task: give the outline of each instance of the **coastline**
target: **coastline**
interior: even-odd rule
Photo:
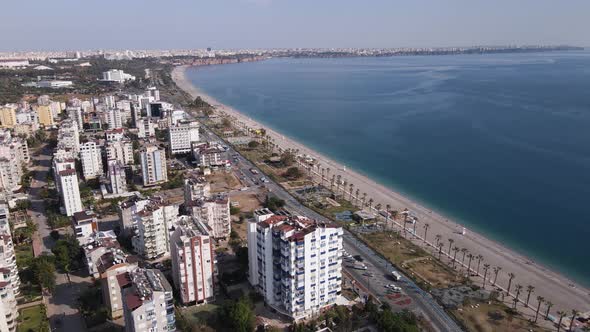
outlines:
[[[449,238],[453,238],[457,246],[467,248],[471,253],[483,255],[485,263],[502,267],[502,272],[498,276],[497,284],[505,288],[508,283],[508,273],[512,271],[516,275],[511,285],[520,284],[524,286],[531,285],[535,287],[535,291],[530,303],[532,307],[536,307],[536,296],[542,296],[556,305],[552,309],[553,315],[558,310],[567,310],[576,309],[583,312],[590,309],[589,290],[581,286],[564,276],[542,265],[533,262],[528,258],[478,233],[470,231],[465,235],[456,234],[461,230],[462,225],[452,221],[448,218],[429,209],[423,205],[404,196],[374,181],[360,172],[349,169],[343,170],[343,165],[266,126],[231,108],[221,103],[197,88],[186,78],[185,71],[188,66],[175,67],[172,73],[172,78],[180,88],[194,97],[200,96],[214,107],[243,121],[251,127],[263,127],[267,129],[267,134],[275,139],[275,143],[285,148],[299,149],[300,153],[310,155],[317,159],[321,164],[330,168],[332,174],[341,175],[363,192],[374,199],[376,203],[391,204],[392,209],[402,210],[406,208],[412,210],[419,220],[417,233],[423,235],[422,225],[427,222],[430,226],[428,232],[431,242],[436,234],[442,235],[444,243]],[[478,278],[475,283],[482,283]]]

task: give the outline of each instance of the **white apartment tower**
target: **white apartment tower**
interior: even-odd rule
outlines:
[[[131,239],[135,251],[140,255],[147,259],[152,259],[169,254],[169,230],[178,215],[178,205],[165,205],[155,200],[151,200],[138,211],[137,210],[132,214],[133,223],[136,228],[135,236]]]
[[[172,271],[174,283],[180,295],[181,300],[184,305],[196,303],[205,303],[211,301],[214,297],[214,278],[215,272],[214,253],[211,239],[206,225],[199,221],[188,216],[180,216],[177,221],[174,231],[171,236],[170,243],[171,247],[170,251],[172,260]]]
[[[267,304],[279,311],[297,320],[317,314],[323,308],[333,305],[341,291],[341,276],[342,228],[336,225],[318,222],[302,217],[291,217],[264,214],[256,216],[256,221],[248,224],[249,281],[263,295]]]
[[[171,154],[185,154],[191,152],[193,143],[199,142],[199,123],[195,121],[190,122],[186,121],[187,122],[181,122],[169,128],[169,141]]]
[[[151,145],[142,149],[140,155],[143,180],[143,186],[150,186],[163,183],[167,181],[167,171],[165,151],[157,148],[156,146]]]
[[[127,188],[125,170],[122,163],[117,160],[108,160],[108,173],[111,186],[111,192],[117,195],[122,194],[127,192]]]
[[[80,146],[80,159],[81,159],[83,175],[86,180],[92,179],[100,177],[103,173],[103,169],[101,152],[99,146],[94,142],[86,142]]]
[[[173,291],[170,285],[161,271],[153,269],[143,269],[139,268],[128,273],[129,279],[131,281],[130,286],[123,290],[123,297],[125,328],[125,332],[161,332],[176,331]]]
[[[218,195],[218,196],[200,199],[189,201],[185,201],[185,206],[192,216],[204,222],[211,229],[210,234],[215,238],[226,238],[230,235],[231,229],[230,204],[229,197],[224,195]]]
[[[83,127],[83,116],[82,107],[80,106],[68,106],[66,109],[67,115],[68,113],[68,118],[75,122],[77,124],[78,128],[82,129]]]
[[[136,125],[138,129],[138,137],[140,138],[144,138],[151,137],[155,135],[155,130],[153,122],[148,118],[140,118],[136,123]]]
[[[75,168],[70,168],[59,171],[57,174],[56,183],[60,196],[63,208],[67,216],[73,216],[75,212],[83,211],[83,209],[80,196],[78,179],[77,174]]]
[[[108,124],[109,129],[119,129],[123,127],[123,124],[121,110],[117,108],[112,108],[114,109],[107,109],[105,112],[106,123]]]
[[[106,153],[107,161],[112,159],[117,160],[124,165],[134,165],[133,145],[131,141],[127,139],[121,139],[123,140],[111,141],[107,142],[105,149]]]
[[[9,216],[9,211],[6,205],[0,203],[0,332],[11,332],[16,330],[17,324],[18,313],[16,297],[18,297],[20,293],[19,287],[20,283],[13,244],[8,220]]]

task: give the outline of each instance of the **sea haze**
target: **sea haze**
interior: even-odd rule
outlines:
[[[281,132],[466,225],[542,263],[554,268],[585,285],[590,287],[590,266],[587,262],[590,249],[590,125],[590,52],[551,53],[327,59],[275,59],[259,62],[188,69],[187,76],[194,84],[216,99]]]

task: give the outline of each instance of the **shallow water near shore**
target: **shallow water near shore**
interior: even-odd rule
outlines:
[[[388,58],[307,59],[276,59],[260,62],[193,68],[187,69],[187,78],[207,94],[257,120],[413,199],[478,231],[556,270],[586,286],[590,286],[590,264],[586,263],[590,247],[588,237],[590,230],[590,170],[590,52],[550,52],[523,54],[394,57]]]

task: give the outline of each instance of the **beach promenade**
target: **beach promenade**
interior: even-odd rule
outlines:
[[[529,309],[522,308],[525,314],[534,316],[537,305],[537,297],[541,296],[554,304],[550,311],[552,316],[557,317],[557,310],[564,310],[569,314],[572,308],[582,312],[590,311],[590,290],[581,286],[564,276],[541,265],[469,229],[465,235],[461,234],[462,226],[446,217],[383,186],[370,179],[357,170],[352,170],[265,126],[231,108],[224,105],[204,93],[187,80],[184,74],[186,67],[181,65],[173,70],[172,77],[179,87],[194,97],[199,96],[217,109],[230,115],[252,128],[265,128],[267,133],[280,148],[298,150],[300,154],[312,156],[324,168],[330,168],[330,176],[339,175],[349,183],[354,184],[354,190],[358,189],[374,200],[373,206],[378,204],[391,205],[391,209],[401,211],[408,208],[418,220],[416,232],[420,237],[424,236],[424,225],[428,223],[427,241],[433,243],[436,235],[441,235],[445,253],[449,245],[449,239],[453,240],[452,247],[466,248],[472,255],[483,255],[481,266],[489,264],[487,288],[490,289],[490,277],[495,277],[492,271],[494,267],[500,267],[496,282],[497,286],[505,289],[509,283],[509,273],[515,274],[511,284],[511,293],[513,293],[516,285],[524,286],[519,298],[524,301],[527,297],[527,285],[535,287],[530,298]],[[433,248],[425,244],[423,240],[416,238],[414,242],[433,252]],[[481,277],[473,277],[474,283],[481,285],[483,281]],[[546,312],[546,306],[542,303],[540,313]]]

